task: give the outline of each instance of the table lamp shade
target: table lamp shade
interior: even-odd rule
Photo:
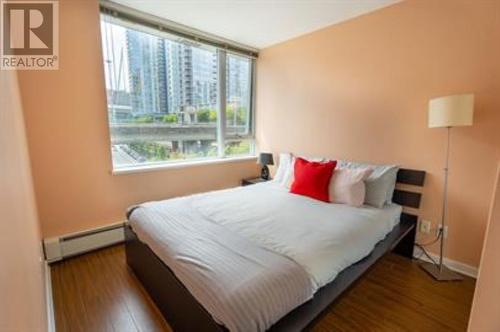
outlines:
[[[260,153],[258,159],[257,163],[263,165],[274,165],[273,157],[272,153]]]
[[[473,94],[462,94],[460,95],[453,95],[431,99],[429,103],[428,126],[429,128],[442,127],[469,126],[473,124],[474,96]]]

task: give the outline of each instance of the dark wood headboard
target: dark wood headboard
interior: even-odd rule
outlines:
[[[410,208],[417,211],[420,207],[422,195],[421,190],[417,187],[423,187],[425,182],[426,171],[407,169],[399,169],[397,176],[397,187],[394,192],[392,201],[403,206],[403,207]],[[418,216],[413,212],[402,212],[401,217],[401,221],[409,222],[415,225],[415,227],[412,232],[413,240],[400,245],[399,248],[394,249],[396,252],[400,251],[408,253],[413,253],[413,247],[416,234],[416,229],[418,221]],[[406,189],[400,189],[401,185]]]
[[[395,189],[393,196],[393,202],[411,208],[419,209],[422,195],[422,193],[408,190]],[[419,187],[423,187],[425,180],[426,172],[419,170],[403,169],[399,169],[397,176],[397,184],[410,185]]]

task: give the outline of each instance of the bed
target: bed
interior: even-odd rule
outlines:
[[[128,212],[129,223],[125,230],[127,262],[153,299],[166,319],[176,331],[259,331],[299,331],[310,328],[337,298],[382,256],[390,250],[412,258],[417,216],[402,212],[402,206],[418,208],[422,194],[405,190],[395,190],[392,204],[380,209],[368,207],[355,208],[340,204],[327,204],[289,193],[276,183],[269,182],[255,185],[144,204]],[[398,174],[397,182],[422,187],[426,172],[401,169]]]

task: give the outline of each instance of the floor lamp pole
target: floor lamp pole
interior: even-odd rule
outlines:
[[[446,158],[444,172],[444,179],[443,200],[442,205],[441,228],[439,233],[440,237],[440,249],[439,268],[441,272],[443,269],[444,245],[445,236],[444,238],[445,231],[445,227],[447,215],[448,191],[449,159],[450,141],[451,127],[447,127],[447,139]]]
[[[444,259],[445,230],[447,214],[448,196],[448,184],[449,162],[450,144],[451,126],[447,127],[447,137],[446,158],[444,172],[444,181],[443,196],[442,211],[440,229],[438,234],[440,242],[440,256],[438,266],[434,263],[424,263],[420,266],[434,278],[439,281],[444,281],[463,280],[462,276],[452,271],[444,265],[443,259]]]

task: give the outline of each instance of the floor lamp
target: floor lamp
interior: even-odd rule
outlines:
[[[462,280],[462,277],[445,266],[443,262],[445,241],[445,226],[447,219],[447,200],[449,161],[450,139],[451,128],[459,126],[469,126],[473,124],[474,94],[465,94],[461,95],[455,95],[442,97],[433,99],[429,101],[428,128],[447,128],[447,138],[446,159],[444,171],[444,184],[442,210],[440,229],[438,235],[440,243],[439,263],[424,263],[420,266],[434,278],[439,281],[443,281]]]

